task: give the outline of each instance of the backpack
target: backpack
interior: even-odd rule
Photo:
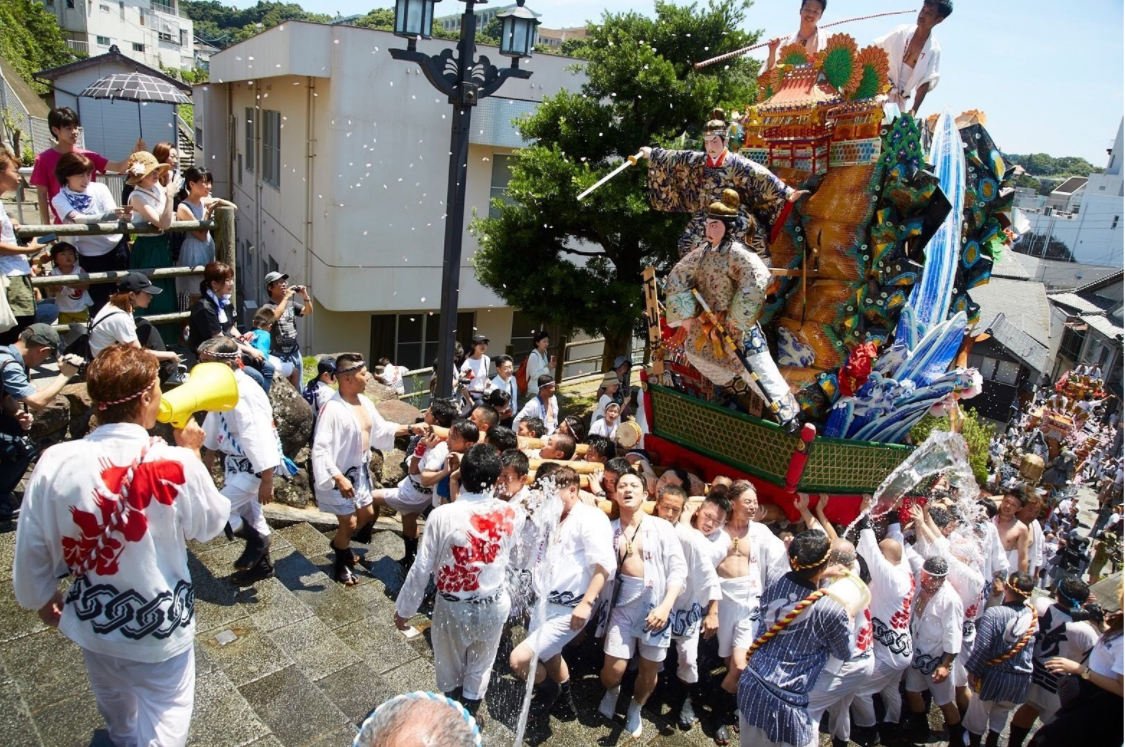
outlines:
[[[107,314],[99,320],[87,322],[87,330],[65,348],[64,353],[76,355],[82,358],[87,363],[91,362],[95,357],[90,346],[91,333],[97,326],[110,317],[118,313],[128,313],[122,310],[118,310]]]
[[[519,394],[526,394],[528,389],[528,366],[529,358],[525,358],[521,363],[515,374],[516,381]]]

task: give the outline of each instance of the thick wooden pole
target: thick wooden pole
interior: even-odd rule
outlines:
[[[216,208],[213,212],[213,220],[215,227],[214,235],[216,250],[216,260],[236,269],[235,217],[233,208],[223,206]],[[232,289],[231,308],[237,310],[237,301],[234,289]]]

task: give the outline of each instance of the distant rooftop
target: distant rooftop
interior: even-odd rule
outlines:
[[[1068,194],[1072,194],[1077,191],[1087,183],[1087,177],[1070,177],[1053,190],[1053,192]]]

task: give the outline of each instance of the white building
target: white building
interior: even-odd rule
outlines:
[[[391,33],[342,25],[287,22],[213,55],[210,62],[210,83],[194,87],[198,163],[213,170],[217,195],[231,195],[237,206],[239,303],[244,311],[264,301],[263,276],[274,268],[292,274],[291,282],[309,285],[317,307],[300,337],[308,353],[357,350],[374,359],[384,355],[409,368],[428,366],[436,356],[452,108],[447,99],[434,89],[416,65],[393,60],[387,50],[406,44]],[[522,64],[534,72],[529,80],[511,79],[472,111],[465,222],[488,212],[491,198],[502,196],[509,177],[509,162],[523,144],[511,121],[534,111],[539,101],[561,89],[578,90],[585,77],[566,70],[575,60],[540,54]],[[458,339],[467,339],[475,329],[491,338],[493,355],[514,342],[522,352],[535,323],[516,313],[477,281],[470,263],[479,245],[466,229],[461,270]],[[452,42],[421,40],[418,49],[430,54],[453,46]],[[493,47],[478,49],[495,63],[506,64]]]
[[[1030,236],[1024,241],[1033,241],[1034,248],[1044,244],[1048,236],[1067,245],[1077,262],[1121,267],[1125,262],[1125,174],[1122,170],[1122,160],[1125,156],[1125,120],[1123,118],[1112,146],[1108,151],[1109,156],[1104,173],[1091,175],[1081,184],[1071,184],[1067,195],[1051,195],[1046,206],[1057,205],[1059,210],[1036,210],[1020,205],[1031,224]],[[1081,195],[1077,212],[1070,212],[1074,207],[1072,197],[1077,193]],[[1075,182],[1072,178],[1063,184]]]
[[[55,15],[69,47],[76,52],[92,57],[107,52],[115,44],[126,56],[155,68],[191,69],[195,66],[193,23],[180,8],[178,0],[43,0],[46,9]]]

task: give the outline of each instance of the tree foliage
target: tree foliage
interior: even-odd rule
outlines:
[[[383,9],[376,9],[369,12],[364,17],[357,20],[354,25],[358,27],[389,31],[393,31],[395,18],[393,7]],[[436,39],[454,40],[458,38],[459,33],[444,30],[439,23],[435,21],[432,28],[432,36]],[[496,43],[495,41],[485,42],[481,39],[478,31],[477,39],[483,43]]]
[[[1095,167],[1082,157],[1054,157],[1044,153],[1035,153],[1026,155],[1012,154],[1006,154],[1002,157],[1007,163],[1022,166],[1030,176],[1087,176],[1092,173],[1101,173],[1105,170],[1100,167]]]
[[[569,333],[578,329],[607,338],[607,357],[623,351],[640,323],[643,308],[641,273],[647,264],[667,269],[676,258],[676,240],[689,217],[652,211],[645,200],[646,162],[624,172],[579,204],[577,195],[643,145],[679,145],[684,129],[697,136],[713,106],[739,107],[754,100],[757,63],[745,58],[695,71],[691,63],[752,44],[758,34],[738,31],[750,2],[746,0],[710,0],[707,6],[679,6],[657,0],[654,19],[633,12],[605,14],[583,42],[587,80],[578,93],[563,91],[544,100],[533,115],[517,124],[524,139],[532,143],[515,161],[507,191],[509,200],[493,202],[500,215],[473,221],[472,229],[482,245],[473,260],[479,280],[511,305]]]
[[[35,72],[71,62],[76,57],[67,46],[54,15],[45,9],[42,3],[25,0],[0,0],[0,54],[38,93],[46,93],[46,87],[31,78]]]
[[[287,21],[300,20],[326,23],[332,20],[330,15],[306,12],[298,3],[269,2],[260,0],[256,5],[241,9],[213,0],[183,0],[180,7],[194,23],[194,32],[196,36],[219,48],[225,48]]]
[[[988,482],[988,466],[989,446],[993,433],[993,427],[981,418],[976,409],[971,408],[963,412],[960,433],[965,440],[969,450],[969,460],[974,478],[980,487]],[[949,418],[926,415],[910,432],[911,443],[921,444],[933,430],[950,431]]]

